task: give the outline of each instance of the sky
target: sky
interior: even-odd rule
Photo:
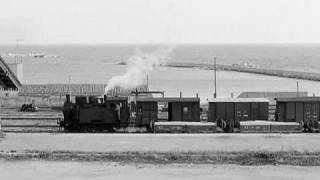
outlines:
[[[201,44],[282,43],[320,43],[320,0],[314,0],[49,0],[0,0],[0,44],[12,44],[19,40],[25,44],[109,44],[114,43],[145,44]]]

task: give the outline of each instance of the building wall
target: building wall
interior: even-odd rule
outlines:
[[[23,63],[21,62],[10,62],[12,63],[8,63],[9,68],[11,69],[13,73],[15,73],[16,76],[21,83],[25,82],[23,80]]]

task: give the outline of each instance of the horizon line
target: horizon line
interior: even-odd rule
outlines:
[[[88,45],[101,46],[109,45],[114,46],[129,46],[133,45],[146,46],[182,46],[187,45],[185,46],[192,45],[242,45],[320,45],[320,42],[315,43],[295,42],[283,42],[263,43],[213,43],[25,43],[19,42],[18,45],[21,46],[84,46]],[[0,46],[17,46],[17,43],[0,43]]]

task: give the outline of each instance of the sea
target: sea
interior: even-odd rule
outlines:
[[[212,63],[215,56],[218,64],[237,65],[259,68],[265,68],[320,73],[320,44],[266,44],[200,45],[131,45],[117,44],[95,45],[0,45],[0,56],[8,62],[18,61],[23,63],[23,79],[21,79],[22,84],[41,84],[64,83],[107,83],[113,77],[126,73],[127,65],[121,65],[120,62],[125,62],[138,51],[148,54],[163,48],[170,48],[171,50],[168,56],[168,62],[191,63]],[[227,97],[236,96],[245,91],[297,91],[297,81],[299,91],[306,91],[311,95],[320,95],[320,82],[284,78],[253,74],[227,71],[217,71],[217,93],[218,97]],[[214,88],[214,75],[213,71],[203,69],[189,68],[158,67],[149,73],[149,89],[155,90],[165,91],[166,96],[179,96],[180,92],[185,96],[195,96],[197,94],[204,99],[213,97]]]

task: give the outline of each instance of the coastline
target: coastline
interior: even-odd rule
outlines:
[[[303,72],[284,70],[272,69],[260,68],[256,68],[239,66],[225,65],[221,64],[217,64],[216,66],[218,71],[227,71],[242,72],[247,73],[264,75],[271,76],[288,78],[315,81],[320,81],[320,73],[313,73]],[[181,63],[175,62],[171,62],[173,63],[162,64],[161,66],[165,67],[184,68],[197,68],[201,69],[214,70],[214,68],[213,64],[205,63],[184,63],[186,62]]]

